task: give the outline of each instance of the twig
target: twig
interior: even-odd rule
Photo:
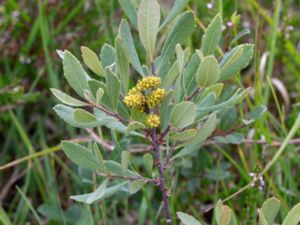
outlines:
[[[89,102],[89,106],[91,107],[95,107],[109,115],[117,119],[121,122],[123,122],[127,123],[128,121],[128,120],[120,116],[119,114],[111,112],[105,108],[99,105],[97,105],[91,102]]]
[[[161,134],[160,139],[163,140],[163,139],[167,134],[170,130],[171,126],[170,128],[170,125],[168,125],[164,132]]]
[[[163,202],[165,213],[166,219],[166,223],[167,225],[171,225],[173,224],[171,216],[170,208],[169,203],[169,193],[166,184],[166,174],[165,170],[160,154],[160,150],[159,141],[157,137],[156,129],[152,129],[152,146],[155,158],[159,172],[159,183],[160,189],[162,193],[163,197]]]

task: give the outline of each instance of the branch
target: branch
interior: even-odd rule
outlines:
[[[99,105],[92,103],[94,102],[89,102],[89,106],[91,107],[95,107],[109,115],[117,119],[121,122],[125,122],[125,123],[129,122],[128,120],[120,116],[119,114],[115,113],[114,113],[103,107]]]
[[[165,212],[166,220],[166,224],[169,225],[173,225],[172,219],[171,216],[169,201],[169,193],[166,184],[166,172],[160,154],[160,150],[159,141],[157,137],[156,130],[157,129],[152,129],[152,147],[154,154],[156,162],[159,172],[159,183],[160,189],[162,193],[163,197],[163,203]]]

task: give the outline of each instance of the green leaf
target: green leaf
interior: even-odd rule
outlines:
[[[166,88],[170,85],[176,80],[178,76],[180,71],[179,68],[178,61],[176,60],[173,64],[166,76],[164,78],[161,85],[162,88]]]
[[[167,129],[165,128],[169,125],[170,109],[170,104],[172,100],[173,96],[173,92],[172,90],[167,92],[161,104],[160,109],[161,128],[162,129]]]
[[[215,84],[207,88],[205,91],[208,93],[212,92],[215,93],[216,97],[219,97],[221,95],[224,85],[223,83],[219,83]]]
[[[90,69],[96,74],[103,77],[105,76],[105,72],[99,59],[95,52],[94,52],[90,49],[88,47],[82,46],[81,49],[82,57],[84,62],[87,66]]]
[[[128,181],[124,181],[126,182],[123,182],[105,189],[104,194],[101,193],[101,194],[100,198],[99,196],[94,198],[94,201],[99,201],[109,197],[122,189],[123,189],[124,186],[128,184]],[[92,196],[95,196],[94,193],[93,191],[92,193],[80,195],[72,196],[70,198],[76,201],[84,203],[89,204],[91,203],[88,203],[88,199]],[[99,188],[100,190],[100,187]]]
[[[95,142],[93,145],[93,150],[95,155],[96,155],[99,162],[101,172],[104,172],[105,170],[104,164],[104,160],[103,158],[100,150],[97,143]]]
[[[72,55],[72,53],[66,50],[64,54],[63,65],[64,75],[70,85],[74,90],[76,93],[82,97],[84,97],[84,89],[89,90],[88,81],[87,83],[88,78],[86,73],[82,67],[82,66],[75,56]]]
[[[261,211],[262,210],[258,210],[259,216],[259,225],[269,225],[266,219]]]
[[[87,198],[86,203],[89,204],[90,204],[96,201],[104,196],[106,190],[107,182],[108,184],[108,179],[107,179]]]
[[[110,45],[105,43],[101,49],[100,58],[101,58],[102,66],[105,68],[109,66],[111,67],[115,64],[116,60],[116,50]]]
[[[127,50],[128,58],[131,64],[140,75],[144,76],[143,68],[142,67],[137,53],[136,50],[133,40],[129,25],[128,25],[127,21],[123,19],[121,22],[119,29],[118,34],[121,38],[122,39],[124,44],[124,48]],[[124,0],[127,1],[129,0]]]
[[[214,111],[223,110],[232,106],[240,102],[247,96],[250,89],[248,88],[242,91],[239,89],[227,100],[216,105],[205,107],[200,106],[200,107],[197,108],[198,113],[202,112],[210,112]]]
[[[63,103],[67,105],[78,107],[85,106],[88,104],[84,102],[76,99],[66,94],[59,90],[54,88],[50,88],[51,91],[55,97]]]
[[[229,225],[233,218],[233,214],[232,209],[231,210],[228,206],[224,205],[223,204],[221,200],[219,200],[215,208],[215,213],[216,221],[218,225]]]
[[[187,64],[186,68],[183,72],[183,76],[185,88],[187,93],[185,94],[190,95],[194,91],[197,86],[196,77],[197,71],[199,67],[201,61],[197,53],[194,53],[193,55]]]
[[[196,136],[198,132],[196,129],[189,129],[185,130],[181,132],[176,133],[171,135],[170,138],[173,141],[180,141],[184,142],[187,141],[192,138]]]
[[[244,135],[240,133],[232,133],[230,134],[229,134],[223,137],[224,136],[218,136],[214,137],[214,141],[215,140],[221,143],[232,144],[240,144],[242,143],[244,139]]]
[[[121,162],[122,168],[125,172],[126,171],[129,165],[130,161],[130,152],[128,151],[122,151],[121,156]]]
[[[178,217],[184,225],[201,225],[201,223],[193,217],[185,213],[182,212],[178,212],[176,213]]]
[[[215,17],[208,26],[203,36],[202,41],[201,50],[204,56],[211,55],[213,55],[220,41],[222,33],[222,29],[223,25],[222,22],[222,18],[220,14],[217,14]]]
[[[114,161],[110,160],[106,160],[104,163],[104,165],[107,171],[112,174],[120,176],[138,176],[138,174],[132,171],[133,170],[125,169],[125,171],[122,167],[122,165]]]
[[[217,225],[229,225],[231,221],[232,217],[232,211],[229,207],[225,205],[225,207],[224,205],[221,211],[220,219],[218,220],[221,222]]]
[[[143,161],[144,161],[145,168],[148,174],[152,176],[153,168],[153,166],[154,162],[153,157],[150,153],[146,153],[143,157]]]
[[[72,126],[80,128],[90,128],[97,127],[103,125],[101,121],[85,122],[77,122],[74,118],[73,114],[75,110],[74,108],[60,104],[59,104],[54,107],[54,110],[60,118],[64,120],[64,121]]]
[[[141,129],[145,129],[145,125],[143,123],[136,121],[132,121],[134,122],[130,122],[127,129],[126,133],[128,134],[133,131]]]
[[[113,109],[112,105],[107,89],[106,84],[97,80],[93,79],[92,79],[88,81],[88,82],[91,92],[96,100],[97,100],[97,91],[101,88],[102,88],[104,92],[102,97],[101,100],[102,105],[110,109]]]
[[[76,122],[83,123],[87,123],[96,122],[97,120],[95,116],[87,111],[82,109],[75,109],[73,113],[73,116]]]
[[[161,30],[162,29],[172,21],[184,8],[188,3],[191,0],[176,0],[171,9],[168,13],[167,16],[161,25],[159,29]]]
[[[184,65],[184,61],[185,61],[184,57],[184,53],[182,48],[180,44],[177,44],[175,48],[176,55],[179,68],[180,71],[183,71]]]
[[[129,183],[129,190],[130,194],[134,194],[140,190],[142,189],[142,188],[145,184],[146,183],[142,180],[136,180]]]
[[[254,45],[250,44],[244,44],[238,46],[234,48],[227,54],[225,56],[220,63],[221,71],[220,80],[223,81],[228,79],[234,76],[240,72],[240,71],[248,66],[252,58],[254,50]]]
[[[205,122],[203,125],[199,130],[198,134],[193,138],[187,142],[185,147],[174,156],[173,159],[174,159],[185,156],[195,151],[196,150],[198,150],[208,137],[212,134],[215,129],[218,122],[218,120],[215,113],[214,113],[209,116],[209,117]]]
[[[159,26],[160,18],[160,6],[157,1],[158,0],[142,0],[142,1],[139,6],[138,11],[138,29],[140,38],[143,45],[146,50],[149,57],[152,61],[154,52],[157,35]]]
[[[282,224],[283,225],[297,225],[300,221],[300,203],[299,203],[291,209],[284,220]]]
[[[98,109],[94,109],[95,113],[95,115],[97,119],[100,123],[100,125],[105,126],[110,129],[113,129],[119,132],[124,133],[126,132],[127,128],[124,124],[122,124],[119,120],[114,117],[108,115],[102,111],[101,111]]]
[[[133,5],[131,0],[118,0],[119,3],[121,7],[127,16],[130,20],[133,25],[137,28],[137,13],[135,8],[134,5]]]
[[[210,86],[214,84],[219,80],[220,76],[220,70],[219,65],[215,57],[213,56],[206,56],[201,62],[199,68],[197,72],[196,78],[198,85],[203,86],[201,87],[206,87]]]
[[[263,215],[266,221],[267,221],[267,225],[271,225],[273,224],[277,214],[278,214],[279,209],[281,204],[279,200],[273,197],[268,199],[264,202],[260,211]]]
[[[170,117],[170,121],[173,126],[177,128],[183,128],[193,123],[196,117],[196,105],[193,103],[189,101],[185,101],[175,105],[171,111]]]
[[[127,52],[124,48],[124,44],[122,39],[119,37],[116,38],[116,42],[117,60],[116,62],[117,66],[117,73],[121,83],[121,90],[124,96],[125,95],[126,95],[128,91],[129,79],[129,64]]]
[[[120,81],[117,76],[113,73],[111,69],[107,68],[106,71],[106,83],[109,96],[111,100],[112,105],[115,112],[117,111],[119,101],[120,93]]]
[[[193,33],[195,25],[194,17],[192,13],[190,12],[186,12],[181,15],[176,21],[168,35],[161,52],[161,57],[160,62],[158,67],[158,71],[160,71],[165,64],[168,63],[169,59],[171,58],[175,51],[175,47],[177,44],[181,44]]]
[[[96,93],[96,104],[99,105],[101,104],[101,100],[104,94],[104,90],[101,88],[99,88]]]
[[[102,167],[100,165],[99,163],[92,152],[93,151],[91,151],[85,147],[76,143],[69,141],[62,141],[62,147],[65,153],[68,157],[72,161],[79,166],[94,171]]]

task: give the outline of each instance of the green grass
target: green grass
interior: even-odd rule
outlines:
[[[117,1],[96,0],[92,1],[55,1],[51,4],[41,0],[33,1],[23,1],[9,0],[0,6],[1,13],[0,40],[0,136],[1,140],[0,163],[0,224],[43,224],[45,220],[49,224],[100,224],[146,224],[160,224],[159,219],[162,210],[160,201],[161,197],[155,189],[147,186],[141,191],[129,198],[119,195],[89,207],[71,201],[68,196],[89,192],[96,187],[96,179],[89,173],[73,165],[60,150],[60,139],[73,139],[84,142],[90,142],[89,133],[68,127],[54,115],[52,108],[56,101],[50,94],[49,87],[57,87],[70,91],[62,76],[61,62],[55,51],[59,49],[68,49],[79,57],[79,46],[84,45],[98,52],[105,42],[113,44],[119,22],[123,16]],[[242,30],[246,24],[251,32],[237,40],[237,43],[249,42],[255,44],[256,48],[255,56],[250,68],[244,71],[238,81],[240,86],[253,88],[253,93],[238,110],[239,114],[246,113],[259,104],[267,105],[269,110],[262,118],[249,127],[243,127],[239,131],[247,136],[248,141],[240,145],[207,145],[194,155],[182,161],[182,169],[174,171],[174,195],[171,199],[172,217],[176,217],[176,211],[183,211],[191,214],[204,223],[210,221],[213,212],[204,212],[219,199],[228,199],[227,204],[231,206],[244,224],[255,224],[256,210],[267,197],[274,196],[282,201],[281,218],[287,213],[288,209],[300,201],[300,179],[299,130],[294,130],[298,123],[300,94],[300,57],[299,48],[300,30],[299,1],[258,1],[252,0],[242,1],[216,1],[214,9],[207,9],[206,2],[193,0],[189,5],[189,10],[193,10],[197,18],[198,29],[188,43],[191,47],[199,48],[202,33],[211,18],[218,12],[223,12],[225,25],[236,10],[241,16],[239,25],[232,30],[226,27],[220,48],[227,51],[230,47],[228,41]],[[251,172],[263,173],[266,185],[261,192],[258,187],[249,185]],[[274,78],[278,79],[283,87],[287,90],[289,103],[285,102],[283,90],[275,84]],[[30,63],[22,62],[21,57],[30,59]],[[267,61],[263,60],[263,53],[268,53]],[[289,24],[293,26],[295,30],[288,31]],[[288,144],[291,139],[297,141],[293,144]],[[263,138],[267,141],[255,143]],[[18,17],[12,17],[17,11]],[[133,38],[138,39],[137,32]],[[293,138],[288,134],[294,132]],[[137,160],[136,167],[141,164]]]

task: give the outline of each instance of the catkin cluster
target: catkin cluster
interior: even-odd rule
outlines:
[[[154,128],[159,127],[160,123],[160,119],[158,115],[150,113],[150,110],[158,106],[162,101],[165,94],[165,89],[159,88],[161,82],[160,78],[152,75],[147,77],[146,77],[139,81],[138,82],[135,87],[134,87],[129,91],[128,95],[124,97],[124,103],[130,108],[136,109],[142,112],[146,112],[148,113],[145,120],[145,125],[150,128]]]

